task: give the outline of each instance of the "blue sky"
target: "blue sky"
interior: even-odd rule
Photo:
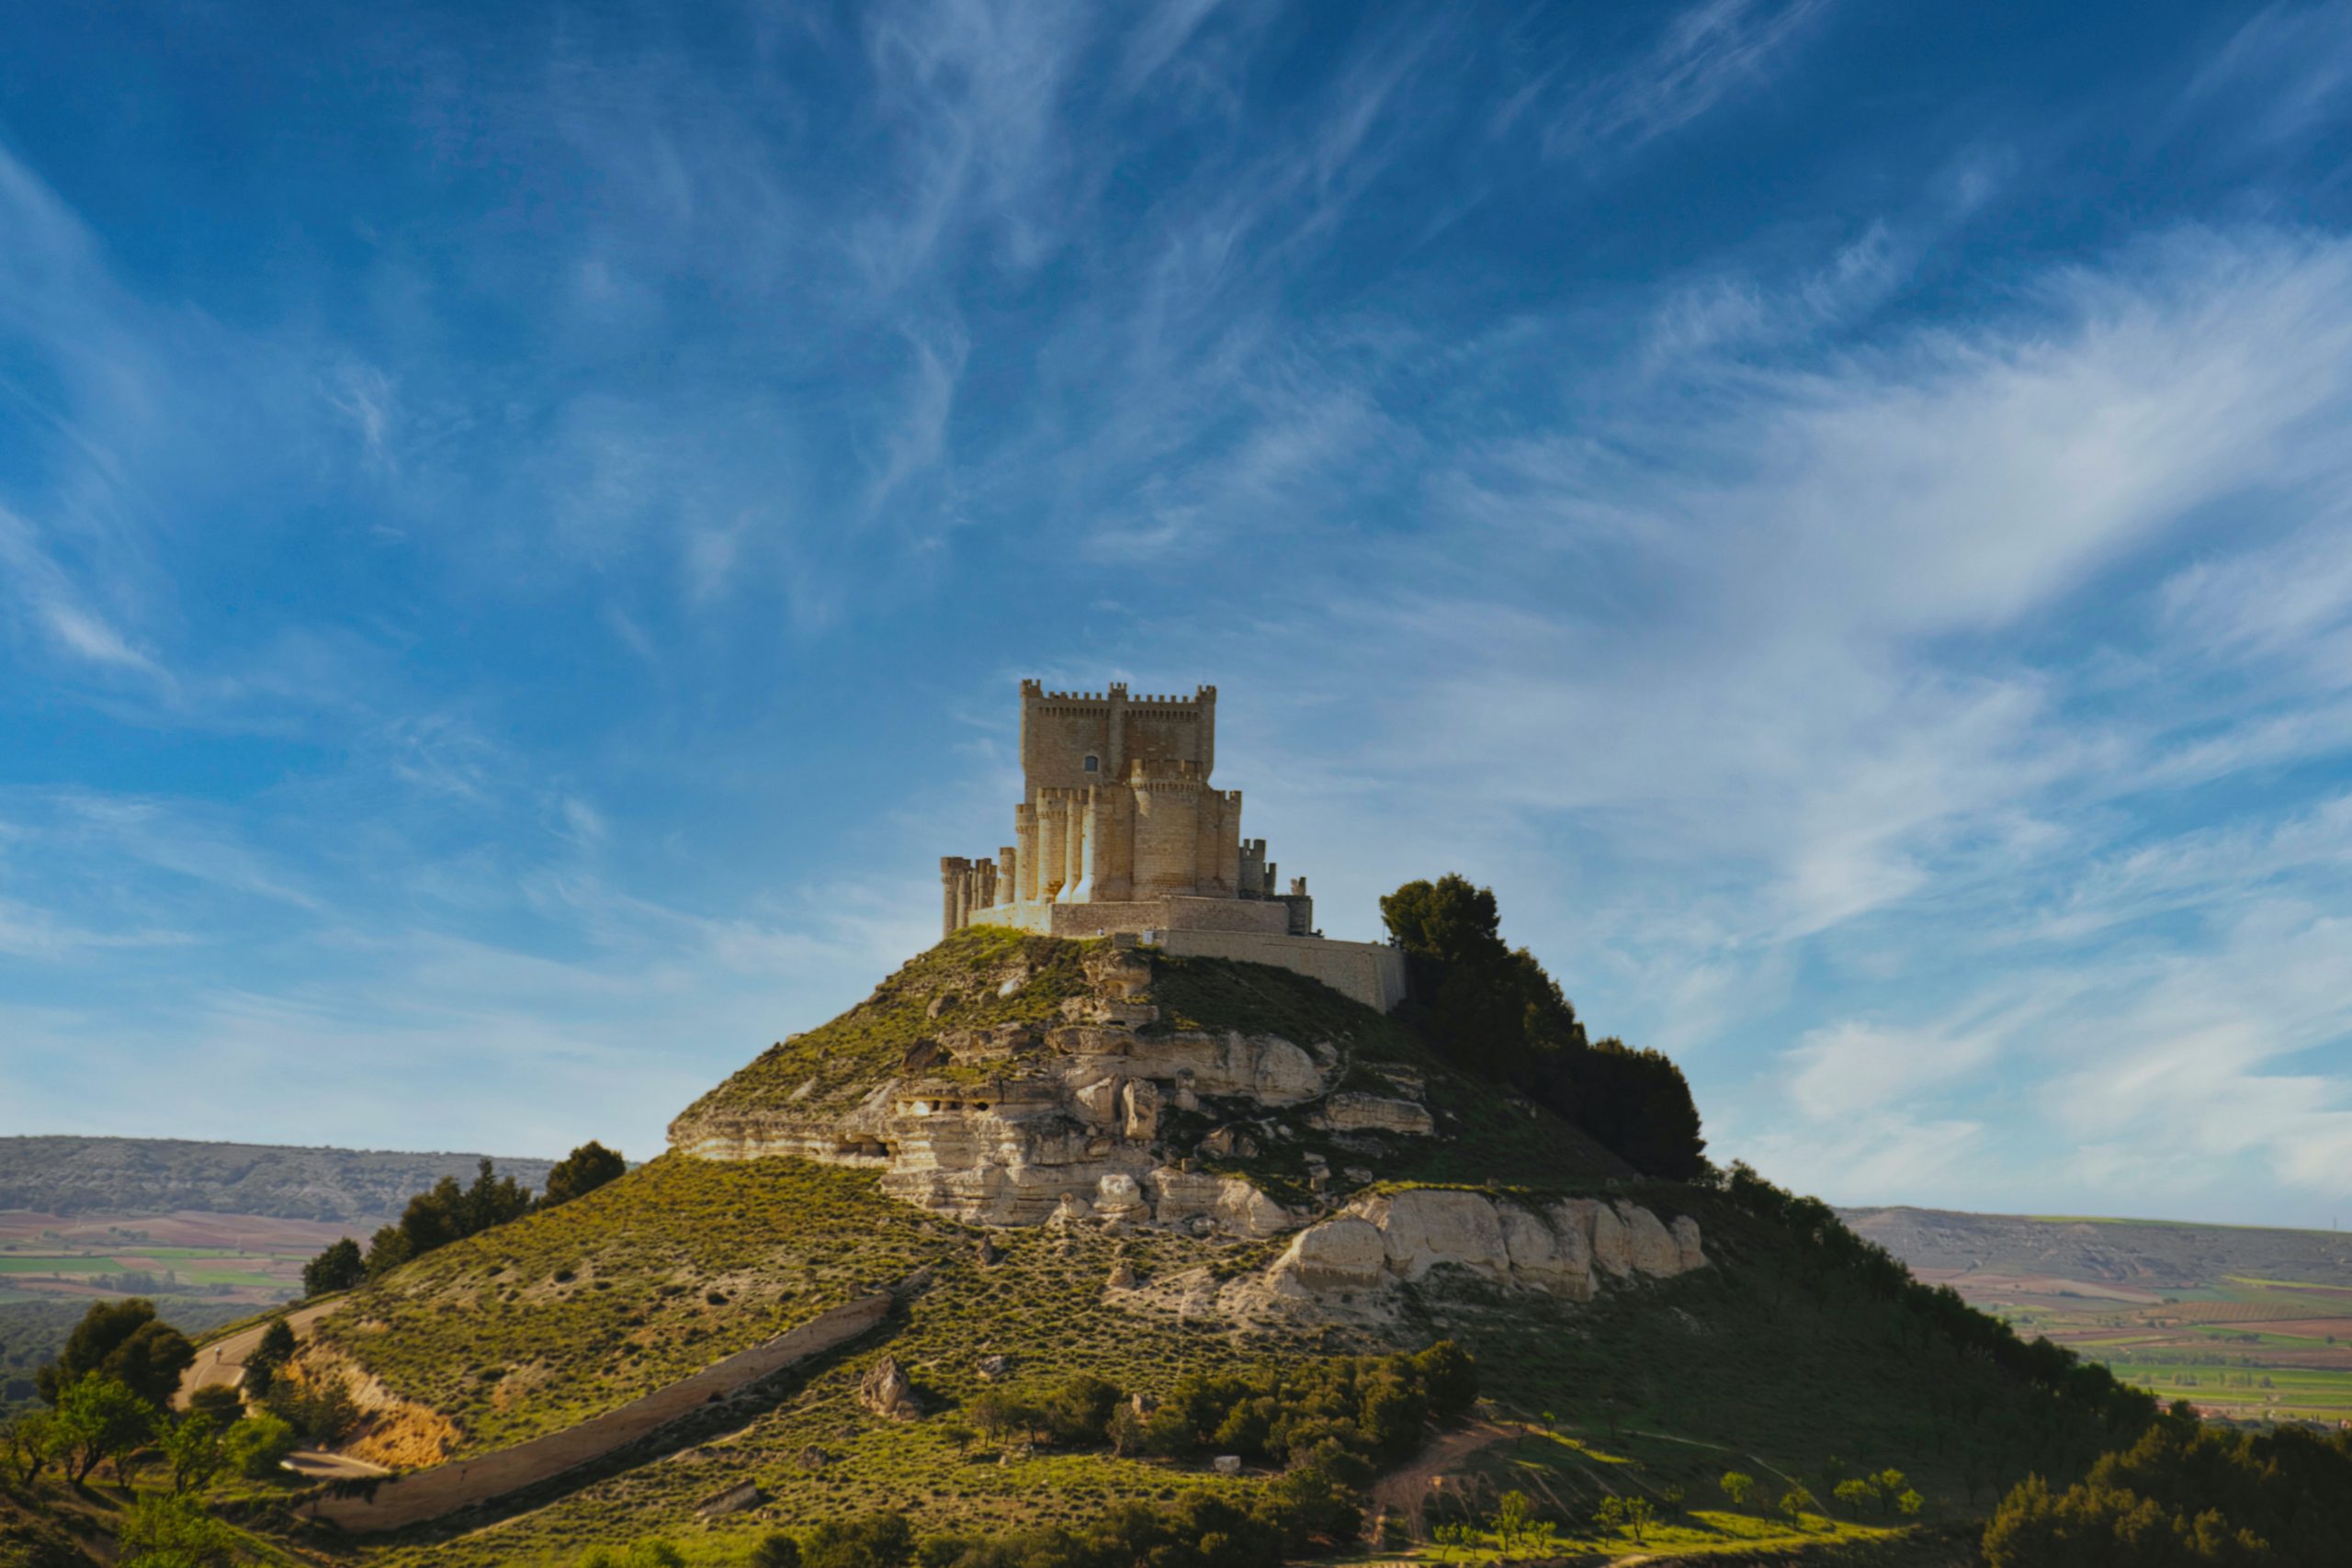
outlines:
[[[1014,682],[1222,690],[1219,773],[1336,936],[1374,936],[1380,891],[1453,868],[1485,882],[1595,1028],[1672,1051],[1693,1079],[1715,1148],[1835,1200],[2329,1224],[2352,1193],[2352,5],[1871,7],[1838,0],[1572,7],[931,2],[854,6],[20,6],[0,62],[0,1127],[554,1153],[593,1134],[648,1156],[670,1113],[767,1042],[831,1015],[935,933],[937,858],[1003,842],[1016,790]]]

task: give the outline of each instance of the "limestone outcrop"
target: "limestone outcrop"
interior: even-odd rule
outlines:
[[[1376,1291],[1396,1280],[1414,1281],[1442,1267],[1497,1283],[1585,1302],[1605,1282],[1636,1277],[1668,1278],[1707,1264],[1697,1222],[1686,1214],[1668,1225],[1647,1208],[1624,1201],[1565,1200],[1537,1206],[1468,1190],[1417,1189],[1357,1200],[1334,1217],[1301,1229],[1269,1271],[1269,1283],[1276,1292],[1299,1297]]]
[[[919,1417],[920,1410],[911,1383],[895,1358],[886,1354],[874,1362],[861,1378],[856,1393],[858,1404],[874,1414],[891,1420],[911,1420]]]

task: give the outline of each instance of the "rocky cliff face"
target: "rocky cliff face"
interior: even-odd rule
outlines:
[[[1150,986],[1150,963],[1136,947],[1104,945],[1085,959],[1086,991],[1062,1000],[1058,1024],[1016,1023],[937,1030],[904,1051],[899,1074],[880,1080],[846,1111],[780,1110],[690,1114],[672,1126],[672,1145],[705,1158],[741,1159],[780,1154],[882,1169],[884,1190],[918,1206],[982,1224],[1098,1223],[1181,1224],[1248,1237],[1273,1235],[1297,1224],[1297,1215],[1243,1178],[1193,1169],[1193,1155],[1227,1156],[1278,1133],[1261,1123],[1267,1112],[1295,1110],[1311,1123],[1361,1133],[1426,1134],[1435,1127],[1428,1109],[1413,1101],[1330,1091],[1344,1054],[1329,1042],[1304,1046],[1270,1033],[1158,1029],[1159,1009],[1136,998]]]
[[[1029,947],[987,964],[924,971],[920,961],[835,1027],[881,1070],[859,1081],[835,1053],[787,1043],[763,1060],[758,1095],[715,1092],[672,1124],[673,1147],[704,1159],[738,1160],[781,1155],[877,1169],[885,1193],[925,1210],[987,1225],[1170,1226],[1245,1241],[1293,1236],[1288,1249],[1246,1290],[1261,1306],[1380,1292],[1448,1267],[1508,1286],[1585,1301],[1612,1282],[1669,1276],[1706,1263],[1694,1221],[1664,1219],[1630,1201],[1510,1200],[1467,1189],[1480,1181],[1526,1181],[1528,1171],[1483,1170],[1463,1185],[1384,1186],[1416,1174],[1415,1154],[1457,1139],[1457,1161],[1475,1167],[1499,1115],[1521,1148],[1571,1131],[1516,1126],[1541,1114],[1489,1088],[1481,1127],[1467,1126],[1433,1094],[1432,1068],[1399,1058],[1401,1032],[1365,1010],[1360,1029],[1301,1027],[1301,976],[1238,976],[1244,1022],[1282,1021],[1284,1027],[1206,1027],[1155,999],[1156,956],[1124,938],[1059,953]],[[1278,1164],[1294,1174],[1271,1187],[1263,1172]],[[1042,1008],[1035,989],[1050,979],[1056,992]]]
[[[1645,1207],[1625,1201],[1563,1200],[1538,1205],[1469,1190],[1419,1189],[1353,1201],[1335,1217],[1302,1228],[1268,1273],[1274,1289],[1295,1296],[1375,1291],[1395,1281],[1419,1280],[1434,1269],[1450,1265],[1495,1282],[1584,1302],[1600,1284],[1640,1277],[1667,1278],[1707,1264],[1696,1220],[1684,1215],[1668,1224]]]

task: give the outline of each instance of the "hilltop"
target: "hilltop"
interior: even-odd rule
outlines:
[[[1761,1474],[1769,1496],[1861,1466],[1906,1472],[1927,1521],[1920,1550],[2030,1466],[2079,1464],[2108,1436],[2099,1396],[2052,1398],[2055,1372],[1912,1299],[1826,1216],[1754,1180],[1657,1181],[1540,1103],[1435,1056],[1412,1029],[1286,969],[973,927],[911,961],[840,1019],[775,1045],[679,1115],[669,1152],[577,1200],[447,1246],[308,1314],[295,1378],[349,1390],[366,1416],[338,1445],[352,1459],[419,1473],[307,1506],[354,1535],[288,1523],[315,1550],[398,1564],[572,1565],[589,1547],[650,1534],[685,1541],[695,1562],[741,1562],[763,1531],[890,1508],[924,1532],[1096,1521],[1123,1500],[1161,1508],[1191,1495],[1297,1500],[1238,1416],[1205,1438],[1105,1439],[1109,1412],[1190,1409],[1219,1382],[1392,1376],[1351,1361],[1452,1339],[1472,1358],[1486,1415],[1374,1498],[1401,1540],[1517,1489],[1581,1529],[1611,1495],[1652,1498],[1681,1546],[1821,1545],[1901,1523],[1808,1515],[1801,1527],[1728,1503],[1715,1481],[1727,1469]],[[1007,1406],[1050,1411],[1077,1401],[1093,1411],[1068,1432],[1049,1415],[1007,1424]],[[1368,1463],[1335,1437],[1329,1475]]]

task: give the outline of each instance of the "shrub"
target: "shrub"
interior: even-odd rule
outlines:
[[[237,1423],[222,1435],[223,1452],[229,1463],[248,1479],[262,1479],[273,1473],[282,1460],[296,1448],[298,1438],[293,1426],[273,1414],[263,1411]]]
[[[210,1517],[190,1500],[176,1496],[147,1496],[135,1501],[125,1516],[119,1535],[121,1568],[225,1568],[238,1560],[238,1539],[234,1532]]]

